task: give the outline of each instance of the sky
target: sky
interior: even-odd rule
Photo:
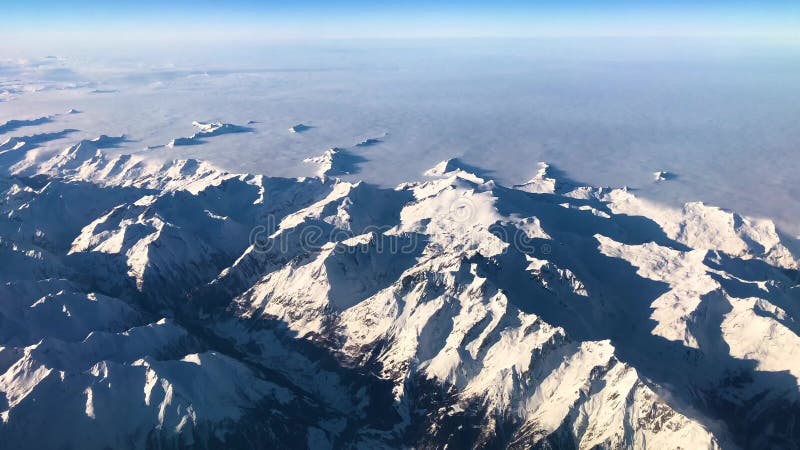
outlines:
[[[8,45],[54,44],[64,40],[99,45],[107,41],[188,40],[200,41],[227,40],[404,38],[435,38],[585,36],[696,36],[758,38],[800,40],[800,3],[796,0],[729,1],[715,0],[636,1],[632,0],[600,1],[596,0],[536,1],[509,0],[481,1],[415,1],[375,2],[359,0],[334,0],[264,1],[242,0],[218,1],[195,0],[159,1],[152,0],[120,1],[0,0],[0,35]]]

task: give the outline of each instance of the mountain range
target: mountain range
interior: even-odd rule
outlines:
[[[796,259],[770,221],[754,219],[696,201],[676,210],[637,197],[632,189],[595,187],[571,180],[547,164],[530,162],[537,174],[525,184],[504,187],[484,171],[452,158],[428,170],[422,179],[390,188],[338,179],[358,156],[335,148],[307,162],[321,165],[316,177],[290,178],[228,173],[198,159],[156,162],[139,155],[110,155],[103,151],[126,137],[103,136],[80,142],[44,159],[31,152],[37,136],[11,138],[0,148],[0,443],[7,449],[44,448],[431,448],[638,449],[797,448],[800,441],[800,278]],[[202,126],[197,138],[238,127],[220,123]]]

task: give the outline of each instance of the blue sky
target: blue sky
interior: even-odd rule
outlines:
[[[348,0],[255,1],[251,0],[214,1],[165,1],[143,0],[137,2],[33,0],[10,1],[0,0],[3,34],[46,31],[51,34],[66,33],[74,34],[119,31],[146,35],[161,34],[203,35],[215,37],[310,38],[413,37],[540,36],[648,35],[667,36],[730,36],[800,38],[800,1],[773,0],[757,1],[635,1],[631,0],[601,1],[594,0],[538,1],[501,0],[491,1],[396,1],[391,3]]]

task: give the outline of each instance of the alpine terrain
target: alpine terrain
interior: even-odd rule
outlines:
[[[55,137],[25,133],[14,123],[0,149],[0,447],[7,449],[273,448],[748,449],[798,448],[800,443],[800,281],[797,262],[773,224],[697,202],[676,210],[638,198],[628,188],[598,188],[570,180],[548,165],[522,161],[537,174],[525,184],[504,187],[486,172],[451,158],[414,180],[391,189],[337,178],[359,163],[359,146],[332,149],[307,162],[319,169],[316,177],[289,178],[227,173],[197,159],[161,161],[106,151],[127,137],[104,136],[79,142],[45,158],[36,151],[38,143]],[[222,133],[247,132],[247,127],[221,123],[196,123],[197,135],[173,140],[171,146],[190,145]]]

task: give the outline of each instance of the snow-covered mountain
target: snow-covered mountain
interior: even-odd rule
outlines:
[[[646,448],[795,448],[800,440],[800,280],[797,262],[772,225],[698,202],[675,211],[640,199],[627,189],[596,188],[556,177],[544,163],[530,182],[509,188],[457,160],[445,161],[428,171],[425,180],[388,189],[335,179],[354,155],[336,148],[309,162],[321,164],[319,177],[291,179],[226,173],[198,160],[156,162],[134,155],[107,156],[103,150],[124,137],[103,137],[80,142],[43,161],[30,154],[23,139],[4,143],[0,155],[0,437],[3,448]],[[199,124],[203,138],[226,124]]]

